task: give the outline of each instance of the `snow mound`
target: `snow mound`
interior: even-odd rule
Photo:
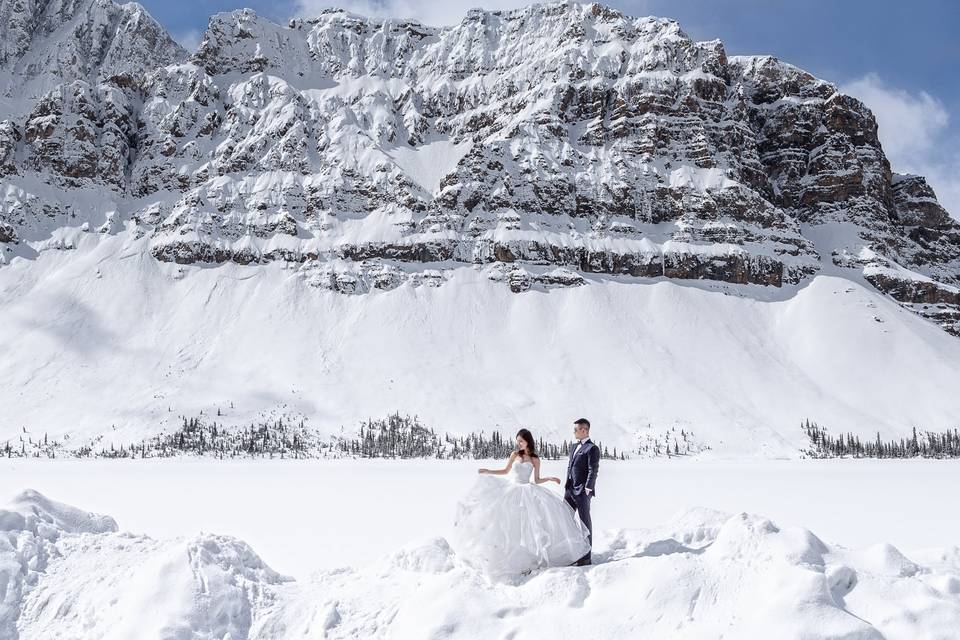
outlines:
[[[442,573],[454,569],[455,553],[445,538],[438,537],[421,544],[411,545],[395,553],[388,558],[385,564],[385,568],[394,568],[407,571],[429,573]]]
[[[0,531],[12,532],[25,531],[49,540],[55,540],[61,532],[72,533],[97,533],[114,532],[118,530],[117,524],[113,518],[80,510],[74,507],[53,501],[33,490],[26,490],[17,495],[8,509],[0,509]]]
[[[16,496],[8,507],[0,510],[0,638],[16,638],[15,622],[19,612],[21,598],[30,586],[36,584],[51,560],[61,555],[55,543],[65,534],[101,534],[117,532],[117,524],[111,517],[91,513],[53,501],[33,490],[26,490]]]
[[[878,575],[904,577],[916,575],[920,570],[918,566],[907,558],[895,547],[887,543],[880,543],[866,548],[850,555],[856,558],[858,566],[865,570]]]
[[[245,543],[226,536],[202,534],[187,540],[157,541],[146,536],[120,533],[115,520],[55,502],[35,491],[27,491],[14,498],[11,507],[0,512],[0,639],[63,638],[246,638],[257,608],[269,602],[267,587],[289,580],[270,569]]]
[[[697,509],[685,512],[657,528],[598,532],[594,566],[551,568],[507,581],[492,581],[463,564],[442,537],[406,547],[367,567],[340,568],[297,583],[272,571],[246,544],[226,536],[203,534],[187,540],[164,541],[118,532],[112,520],[90,515],[29,492],[18,497],[3,518],[43,504],[65,517],[42,520],[50,527],[45,538],[28,527],[8,528],[0,539],[0,576],[13,576],[19,587],[0,590],[4,595],[0,637],[22,640],[54,637],[87,638],[272,639],[303,637],[346,638],[522,638],[533,628],[543,637],[615,637],[676,638],[759,637],[864,640],[949,637],[960,624],[960,549],[927,551],[928,566],[909,559],[889,544],[855,551],[829,545],[804,528],[779,526],[762,516]],[[44,548],[50,561],[38,565],[28,549]]]

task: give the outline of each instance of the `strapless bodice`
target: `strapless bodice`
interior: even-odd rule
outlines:
[[[518,461],[513,464],[511,475],[514,481],[521,484],[526,484],[530,483],[533,470],[533,466],[532,461]]]

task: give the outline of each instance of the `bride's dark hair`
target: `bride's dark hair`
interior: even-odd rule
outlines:
[[[529,457],[533,458],[537,458],[538,456],[535,449],[535,442],[531,432],[527,429],[523,428],[518,431],[517,436],[522,438],[526,444],[526,452]]]

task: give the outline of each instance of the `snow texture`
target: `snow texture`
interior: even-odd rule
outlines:
[[[245,544],[229,537],[204,534],[188,540],[164,541],[118,531],[110,518],[86,514],[26,491],[1,513],[0,551],[4,598],[0,627],[7,637],[22,640],[65,638],[275,639],[300,637],[353,638],[627,637],[674,638],[760,637],[862,640],[948,638],[960,625],[960,549],[954,547],[924,561],[912,561],[888,543],[856,550],[828,544],[803,527],[780,527],[763,516],[695,509],[651,529],[609,531],[592,567],[552,568],[496,582],[462,564],[443,538],[429,538],[396,551],[367,567],[343,567],[296,582],[275,573]]]

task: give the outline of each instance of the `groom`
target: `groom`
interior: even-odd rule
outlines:
[[[595,486],[600,458],[600,451],[589,438],[590,422],[585,418],[580,418],[574,422],[574,435],[578,442],[575,446],[571,447],[565,486],[565,499],[577,513],[579,517],[590,533],[588,540],[592,547],[592,523],[590,513],[590,503],[595,494]],[[576,562],[576,566],[580,566],[592,564],[591,553],[589,550],[586,555]]]

